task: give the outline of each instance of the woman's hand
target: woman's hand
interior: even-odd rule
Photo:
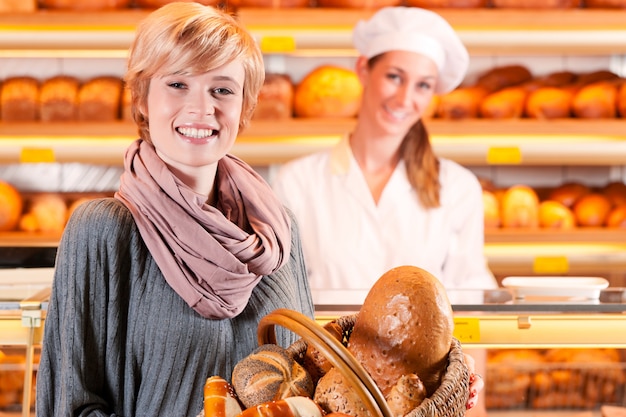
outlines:
[[[466,404],[466,407],[468,410],[474,408],[478,404],[479,394],[483,389],[485,385],[482,375],[476,372],[476,363],[473,357],[465,353],[464,355],[466,364],[468,368],[470,373],[470,377],[469,398]]]

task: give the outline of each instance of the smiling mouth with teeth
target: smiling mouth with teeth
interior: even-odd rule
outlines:
[[[204,129],[190,128],[181,127],[176,129],[178,133],[187,137],[195,139],[202,139],[217,135],[217,130],[208,129]]]

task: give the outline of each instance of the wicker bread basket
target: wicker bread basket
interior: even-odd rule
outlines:
[[[357,315],[341,316],[334,321],[343,329],[344,344],[338,341],[316,322],[293,310],[279,309],[267,315],[259,322],[258,337],[259,344],[276,343],[275,325],[279,325],[302,337],[289,347],[289,351],[297,361],[301,362],[309,343],[319,350],[347,380],[366,406],[371,416],[392,417],[383,395],[369,375],[350,353],[344,345],[348,340]],[[465,364],[464,357],[459,340],[453,339],[449,355],[449,363],[440,387],[417,407],[404,417],[464,417],[466,410],[466,404],[469,394],[469,372]]]

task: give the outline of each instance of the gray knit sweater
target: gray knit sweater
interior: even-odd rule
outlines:
[[[313,310],[296,223],[292,216],[292,251],[288,263],[274,274],[264,277],[255,289],[245,310],[234,319],[212,320],[203,318],[191,309],[167,283],[143,242],[131,214],[121,202],[110,198],[85,203],[75,212],[67,226],[59,246],[53,289],[45,325],[44,342],[37,379],[36,417],[97,416],[151,417],[162,416],[172,417],[195,416],[201,411],[203,402],[203,386],[208,376],[219,375],[229,380],[234,365],[257,346],[256,332],[259,319],[277,308],[291,308],[312,317]],[[280,343],[286,346],[296,337],[281,329],[278,333]]]

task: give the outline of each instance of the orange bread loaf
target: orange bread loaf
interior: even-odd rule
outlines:
[[[492,6],[496,8],[514,8],[537,9],[546,9],[569,8],[575,8],[580,7],[580,0],[492,0]]]
[[[460,87],[444,95],[440,96],[439,103],[437,109],[437,116],[444,119],[450,119],[455,120],[459,119],[474,118],[478,117],[480,104],[484,98],[488,95],[489,90],[480,86],[471,86],[467,87]]]
[[[53,9],[80,10],[109,10],[126,8],[130,6],[132,0],[39,0],[40,6],[44,8]]]
[[[626,8],[626,0],[583,0],[585,7],[592,8]]]
[[[71,121],[77,119],[78,97],[78,93],[80,85],[78,79],[74,77],[61,75],[50,78],[46,80],[41,84],[40,93],[40,117],[42,121]]]
[[[537,89],[529,93],[525,107],[525,116],[538,119],[548,119],[567,118],[571,116],[571,107],[574,94],[573,88],[545,86]]]
[[[39,99],[39,81],[35,78],[27,76],[8,77],[2,85],[2,89],[0,93],[0,113],[2,121],[34,121],[38,119]]]
[[[296,8],[307,7],[311,6],[311,2],[308,0],[231,0],[227,3],[231,6],[238,7],[249,7],[272,8]]]
[[[179,1],[188,2],[195,1],[201,4],[205,5],[216,6],[221,2],[218,0],[134,0],[134,5],[141,8],[158,8],[167,4],[171,3],[175,1]]]
[[[473,8],[488,7],[488,0],[406,0],[405,3],[408,6],[427,8]]]
[[[350,8],[357,8],[376,9],[389,6],[398,6],[402,4],[402,0],[317,0],[317,5],[320,7],[327,7]]]
[[[513,86],[496,91],[486,96],[480,104],[480,116],[484,118],[497,119],[521,118],[524,113],[524,109],[528,92],[523,86]]]
[[[102,76],[93,78],[85,82],[80,88],[78,98],[78,112],[79,120],[84,121],[111,121],[119,119],[120,115],[120,111],[122,90],[122,82],[120,78],[112,76]]]
[[[618,86],[615,82],[609,81],[600,81],[582,87],[575,95],[572,102],[572,111],[575,117],[587,119],[615,118],[617,114]]]

